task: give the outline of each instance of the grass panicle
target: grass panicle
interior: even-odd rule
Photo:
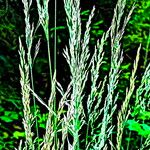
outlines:
[[[125,125],[126,122],[128,118],[130,113],[130,109],[128,109],[129,102],[133,93],[135,86],[135,75],[138,65],[140,52],[141,46],[139,46],[137,53],[136,60],[135,60],[133,69],[132,74],[130,78],[130,85],[129,89],[126,90],[126,96],[120,111],[119,112],[118,116],[117,120],[118,118],[117,131],[117,150],[120,150],[121,149],[121,145],[122,137]]]
[[[123,61],[123,53],[121,41],[125,32],[125,28],[135,7],[134,3],[126,17],[123,17],[126,1],[127,0],[118,0],[118,1],[114,10],[114,15],[109,29],[102,35],[101,40],[97,40],[94,51],[89,48],[92,18],[94,17],[95,7],[91,10],[86,26],[84,34],[82,34],[80,0],[64,0],[64,7],[66,14],[66,18],[69,35],[69,45],[64,49],[63,54],[69,67],[70,79],[67,89],[64,89],[62,85],[56,80],[56,62],[57,40],[56,25],[57,27],[57,12],[56,14],[57,4],[55,0],[54,27],[54,66],[52,66],[50,45],[49,22],[49,0],[36,0],[37,4],[37,12],[39,16],[39,21],[36,28],[30,21],[30,9],[32,4],[32,0],[22,0],[24,5],[25,23],[25,40],[27,51],[23,48],[21,39],[19,37],[19,42],[20,48],[19,52],[20,58],[20,64],[19,66],[21,78],[20,78],[22,98],[24,117],[23,122],[25,133],[25,144],[21,140],[18,150],[40,150],[78,150],[82,149],[89,150],[102,150],[112,149],[119,150],[123,149],[123,135],[125,130],[125,125],[131,112],[132,117],[144,112],[149,111],[150,101],[149,103],[150,93],[150,64],[148,64],[145,71],[142,76],[141,82],[138,88],[136,90],[136,72],[138,67],[141,45],[138,47],[136,58],[133,65],[133,69],[131,74],[129,88],[126,88],[126,92],[125,97],[122,97],[122,104],[121,109],[117,113],[117,106],[120,94],[117,90],[119,86],[119,79],[121,75],[121,65]],[[40,48],[40,38],[35,47],[34,57],[30,54],[33,48],[34,38],[35,35],[39,26],[42,26],[45,36],[47,44],[50,87],[50,96],[46,103],[35,93],[34,86],[33,73],[32,68]],[[38,122],[36,114],[37,110],[37,105],[36,100],[47,109],[48,116],[46,123],[45,133],[41,142],[39,139]],[[105,46],[109,41],[110,38],[110,68],[108,75],[105,75],[104,79],[100,81],[101,67],[104,62],[105,52]],[[140,149],[143,150],[149,146],[150,142],[150,136],[147,136],[145,139],[141,138],[141,145]],[[136,94],[135,103],[133,113],[130,104],[130,102],[134,94],[134,89]],[[89,79],[91,83],[89,93],[86,93],[86,86]],[[31,111],[31,102],[33,98],[34,104],[34,112]],[[34,122],[35,122],[36,132],[35,136],[33,139],[34,134],[33,129]],[[59,101],[56,96],[57,91],[61,96]],[[127,149],[131,148],[129,141],[127,144]],[[114,124],[114,120],[118,120],[116,124]],[[59,104],[56,106],[56,99]],[[117,138],[112,138],[114,134]]]
[[[20,51],[19,50],[20,58],[20,66],[19,64],[21,78],[20,79],[21,86],[22,98],[23,107],[24,109],[23,108],[24,115],[23,122],[25,133],[26,140],[25,143],[25,149],[28,150],[28,149],[30,150],[34,149],[33,136],[32,127],[34,119],[34,118],[31,112],[30,105],[30,91],[28,87],[30,87],[29,69],[29,65],[26,60],[25,58],[26,54],[25,56],[25,51],[22,45],[21,39],[19,39]]]

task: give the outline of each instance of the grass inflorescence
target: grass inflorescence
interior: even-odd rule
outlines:
[[[54,57],[54,67],[52,64],[50,45],[49,24],[49,16],[48,9],[49,0],[36,0],[39,18],[39,21],[36,28],[34,27],[33,23],[30,23],[30,8],[32,4],[32,0],[22,0],[24,5],[25,23],[25,37],[27,50],[24,49],[20,37],[19,39],[20,51],[19,49],[20,59],[20,66],[19,64],[21,78],[20,81],[21,82],[23,110],[24,114],[23,122],[25,134],[25,142],[21,141],[18,149],[31,150],[35,150],[39,149],[44,150],[78,150],[82,149],[89,150],[113,149],[120,150],[124,148],[130,149],[130,142],[126,142],[126,145],[123,145],[125,139],[123,137],[130,114],[132,113],[133,121],[138,113],[148,112],[150,94],[150,64],[148,64],[142,78],[140,86],[135,88],[136,76],[136,72],[138,67],[141,45],[138,47],[136,58],[133,64],[133,69],[131,73],[129,87],[126,86],[125,97],[122,97],[121,108],[117,106],[119,99],[119,93],[117,90],[119,79],[121,75],[121,65],[123,61],[123,53],[121,41],[127,24],[135,7],[134,3],[128,15],[124,18],[123,16],[126,3],[126,0],[118,0],[118,1],[114,10],[114,14],[110,28],[102,35],[101,40],[97,40],[94,51],[91,55],[91,49],[89,48],[91,25],[92,20],[94,16],[95,7],[91,10],[84,34],[81,27],[81,17],[80,0],[64,0],[64,7],[66,14],[67,25],[69,34],[69,45],[64,48],[63,54],[69,67],[70,73],[70,82],[66,91],[57,79],[56,58],[56,38],[57,34],[55,29]],[[35,93],[34,86],[33,72],[32,70],[38,51],[40,51],[40,38],[35,48],[33,47],[34,36],[39,26],[42,26],[47,44],[49,71],[50,96],[46,103]],[[36,115],[37,109],[37,105],[36,101],[40,102],[47,110],[48,114],[45,131],[41,141],[39,136],[38,119]],[[109,41],[110,39],[110,68],[108,74],[100,82],[101,67],[104,62],[105,50],[105,46]],[[143,149],[148,147],[150,143],[150,133],[146,136],[140,138],[141,144],[139,149]],[[134,92],[136,93],[134,105],[133,109],[130,104]],[[90,91],[87,93],[85,89],[88,80],[90,80]],[[34,100],[34,112],[31,111],[31,101]],[[56,95],[57,91],[62,97],[58,100]],[[56,29],[56,13],[55,11],[55,27]],[[35,49],[35,56],[31,53]],[[36,132],[33,128],[34,124],[36,127]],[[55,1],[55,10],[56,8],[56,0]],[[55,103],[59,101],[59,105]]]

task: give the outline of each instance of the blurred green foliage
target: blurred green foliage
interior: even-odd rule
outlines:
[[[127,122],[127,126],[129,127],[127,127],[130,131],[134,131],[138,133],[138,135],[142,136],[146,138],[150,135],[150,126],[146,124],[141,124],[138,122],[134,120],[128,120]]]
[[[135,9],[132,15],[127,28],[127,33],[125,37],[124,35],[125,48],[126,46],[128,51],[129,50],[132,48],[135,48],[136,45],[139,45],[139,43],[142,43],[142,46],[146,47],[147,42],[150,28],[150,1],[144,0],[137,0],[136,2]],[[130,8],[131,4],[135,3],[134,2],[134,0],[128,0],[127,3],[128,11]]]

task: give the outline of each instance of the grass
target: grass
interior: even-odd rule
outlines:
[[[130,79],[130,83],[129,87],[126,87],[126,94],[122,101],[121,109],[117,111],[118,106],[117,106],[119,94],[116,90],[121,72],[120,66],[121,66],[123,59],[123,51],[121,48],[121,40],[125,31],[125,28],[130,18],[135,6],[134,3],[127,16],[123,19],[124,10],[126,4],[126,0],[118,0],[110,28],[105,32],[100,40],[98,40],[92,56],[91,55],[89,47],[91,25],[92,19],[94,16],[95,7],[91,10],[84,34],[82,34],[81,23],[80,0],[64,0],[64,6],[67,18],[67,23],[69,34],[69,44],[64,50],[63,54],[68,64],[70,71],[70,82],[66,91],[63,88],[56,78],[56,51],[57,47],[56,42],[56,38],[57,34],[55,29],[54,59],[54,66],[52,66],[51,57],[49,27],[49,19],[48,8],[49,0],[43,0],[42,2],[36,0],[39,17],[39,23],[36,28],[30,22],[30,8],[33,1],[23,0],[26,27],[25,29],[27,54],[23,46],[20,37],[19,39],[20,51],[19,49],[20,59],[20,68],[22,96],[23,109],[24,115],[23,122],[25,134],[25,142],[21,141],[18,149],[33,150],[39,149],[44,150],[66,150],[77,150],[81,149],[90,150],[113,149],[120,150],[123,148],[123,137],[126,123],[132,111],[130,104],[134,91],[136,92],[135,108],[139,108],[143,111],[148,111],[150,94],[150,90],[149,86],[150,80],[150,64],[147,66],[139,87],[135,88],[136,76],[136,71],[138,67],[141,46],[139,46]],[[36,50],[34,56],[32,56],[33,42],[36,31],[39,26],[42,26],[47,43],[49,67],[49,72],[50,96],[46,104],[34,91],[34,82],[32,69],[38,52],[40,49],[40,40],[36,46]],[[48,115],[45,132],[42,141],[40,141],[38,125],[38,119],[36,115],[37,109],[36,99],[38,101],[47,108]],[[99,81],[101,66],[103,64],[105,52],[104,47],[109,41],[109,37],[111,40],[111,55],[110,68],[109,72],[102,81]],[[150,134],[145,138],[141,138],[141,146],[138,148],[141,150],[147,147],[150,142]],[[91,80],[90,91],[85,97],[85,88],[88,80]],[[56,93],[58,92],[62,96],[57,107],[56,100],[57,100]],[[31,101],[34,100],[34,114],[31,110]],[[55,27],[56,29],[56,0],[55,2]],[[36,126],[36,131],[32,130],[34,125]],[[114,124],[114,120],[118,120],[116,124]],[[127,146],[130,150],[130,142]],[[114,140],[114,132],[116,132]],[[115,119],[116,114],[118,114]]]

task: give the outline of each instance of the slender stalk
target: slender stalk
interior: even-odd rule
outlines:
[[[142,148],[143,142],[143,136],[141,136],[140,141],[140,150]],[[145,122],[143,119],[142,123],[144,124]]]
[[[36,104],[35,97],[36,96],[32,95],[34,107],[34,112],[35,122],[36,130],[36,134],[37,140],[38,150],[40,150],[40,147],[39,144],[40,146],[39,141],[39,132],[38,125],[37,112],[37,108]],[[30,66],[30,70],[31,82],[31,87],[33,91],[35,91],[34,84],[33,73],[32,66]]]
[[[130,145],[130,141],[128,140],[127,145],[127,150],[129,150]],[[132,134],[130,130],[129,132],[129,139],[131,138],[131,134]]]
[[[57,49],[56,51],[57,45],[57,29],[56,31],[57,23],[57,0],[55,0],[55,10],[54,14],[55,12],[54,19],[55,17],[54,22],[54,28],[55,26],[54,33],[54,73],[56,69],[56,63]]]
[[[47,44],[48,54],[48,58],[49,64],[48,62],[49,66],[49,74],[51,75],[49,75],[51,86],[52,84],[52,72],[51,59],[50,47],[49,34],[48,35],[47,40]]]
[[[57,35],[56,31],[57,21],[57,0],[55,0],[55,5],[54,20],[54,28],[55,26],[54,33],[54,71],[57,76],[56,71],[56,63],[57,49],[56,51],[57,45]],[[57,145],[58,145],[57,129],[57,121],[58,123],[57,117],[54,117],[54,135],[55,133],[54,138],[55,142],[54,140],[55,149],[58,149]],[[57,110],[56,105],[56,81],[55,79],[54,88],[54,94],[55,92],[54,101],[54,105],[53,103],[54,107],[54,112],[56,113]]]
[[[146,49],[144,60],[144,68],[146,68],[148,57],[149,48],[150,42],[150,28],[149,31],[148,39],[146,47],[145,51]]]

